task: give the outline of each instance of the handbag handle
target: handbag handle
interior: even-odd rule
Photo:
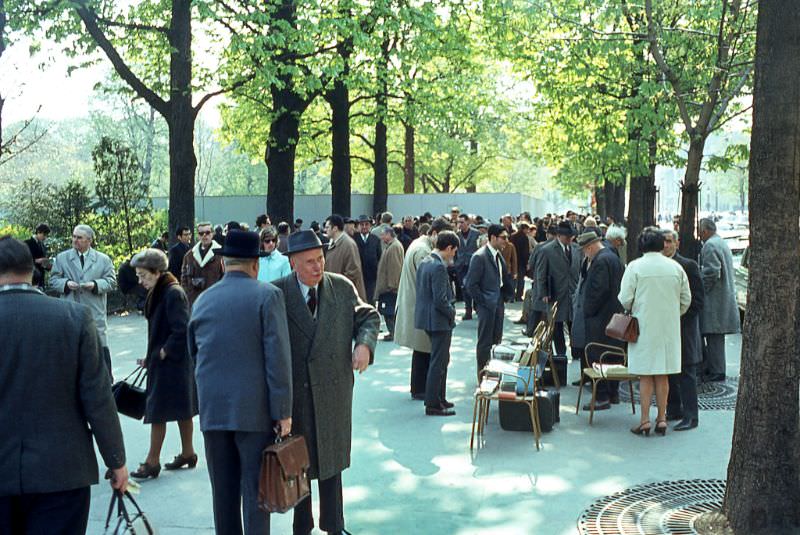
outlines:
[[[120,490],[114,488],[109,506],[105,528],[108,529],[115,503],[117,506],[117,519],[121,516],[125,519],[127,527],[131,525],[131,521],[126,506],[125,508],[123,497],[127,496],[134,505],[140,514],[141,510],[128,491],[123,494]]]

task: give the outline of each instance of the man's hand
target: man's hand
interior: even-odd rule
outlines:
[[[138,366],[146,367],[147,363],[147,362],[146,358],[140,358],[136,360],[137,367]]]
[[[549,298],[548,296],[544,296],[542,299],[543,302],[545,303],[549,303]]]
[[[278,433],[280,437],[284,437],[290,434],[292,425],[292,418],[291,417],[277,421]]]
[[[369,365],[370,353],[369,347],[363,344],[359,344],[354,348],[352,359],[352,364],[353,370],[358,370],[360,374],[367,369]]]
[[[165,360],[167,356],[167,354],[164,348],[162,347],[159,353],[159,357],[161,360]]]
[[[90,291],[93,291],[95,284],[94,286],[94,282],[85,282],[87,283],[82,283],[80,286],[82,289]]]
[[[126,492],[128,487],[128,480],[129,476],[127,467],[124,465],[117,469],[112,469],[112,476],[110,480],[111,487],[122,492]]]
[[[72,291],[76,291],[82,286],[76,282],[70,280],[70,281],[67,282],[67,288]]]
[[[46,257],[42,257],[34,260],[35,264],[40,265],[44,264],[48,259]]]

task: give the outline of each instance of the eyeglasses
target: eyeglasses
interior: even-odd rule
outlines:
[[[198,234],[199,236],[203,236],[212,234],[213,233],[209,230],[210,231],[199,231]]]
[[[262,241],[262,243],[272,243],[276,241],[274,238],[264,238]]]

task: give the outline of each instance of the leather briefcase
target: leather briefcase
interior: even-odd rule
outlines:
[[[639,328],[637,319],[629,314],[621,313],[615,313],[612,317],[605,329],[605,334],[610,337],[619,340],[629,342],[637,342],[639,335]]]
[[[310,486],[308,476],[310,465],[309,456],[304,436],[298,435],[288,437],[284,439],[276,438],[275,444],[268,446],[262,453],[262,460],[259,483],[258,507],[264,511],[271,512],[283,513],[291,509],[304,499],[310,496]]]
[[[144,384],[147,374],[146,369],[140,366],[124,379],[115,383],[112,386],[112,392],[117,408],[118,412],[125,415],[138,420],[142,419],[145,413],[147,396]],[[134,378],[128,383],[132,376]]]

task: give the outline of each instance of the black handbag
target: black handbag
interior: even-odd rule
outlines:
[[[122,380],[115,383],[112,387],[113,396],[119,413],[130,417],[139,420],[144,417],[146,404],[146,393],[143,385],[147,375],[146,369],[140,365],[128,376]]]
[[[124,494],[119,490],[114,490],[109,507],[105,529],[106,535],[153,535],[155,532],[149,520],[131,494],[127,490]],[[124,502],[126,497],[133,506],[135,510],[135,514],[130,514]],[[117,515],[113,523],[111,521],[115,504],[117,511]]]

